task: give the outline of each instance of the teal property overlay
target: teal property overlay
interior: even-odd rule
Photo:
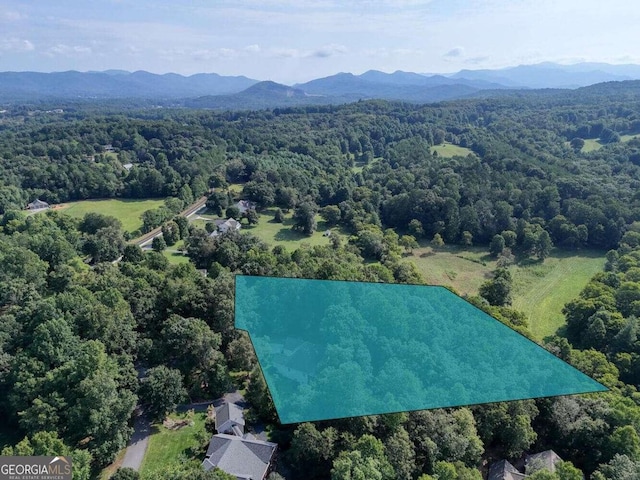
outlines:
[[[236,276],[235,328],[248,331],[281,422],[285,424],[347,417],[601,391],[607,389],[536,344],[442,287],[245,276]]]

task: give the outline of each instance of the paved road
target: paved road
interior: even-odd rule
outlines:
[[[178,215],[188,218],[192,216],[205,207],[208,196],[203,196],[196,201]],[[137,238],[129,241],[142,247],[143,246],[152,242],[153,238],[161,234],[161,227],[157,227],[149,232]]]
[[[144,458],[148,444],[149,436],[151,432],[151,427],[147,419],[143,415],[139,415],[136,419],[134,425],[134,432],[131,438],[124,457],[122,464],[120,468],[128,467],[138,471]]]

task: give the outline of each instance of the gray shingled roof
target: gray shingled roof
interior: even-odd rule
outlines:
[[[541,469],[545,469],[551,472],[555,472],[555,467],[556,463],[563,460],[552,450],[549,450],[526,456],[525,461],[525,467],[528,474]]]
[[[488,475],[487,480],[521,480],[525,479],[525,475],[519,472],[511,463],[506,460],[501,460],[491,464]]]
[[[233,403],[225,403],[215,409],[216,416],[215,421],[216,431],[226,422],[231,419],[235,422],[240,425],[245,425],[242,409],[237,405]]]
[[[258,480],[262,480],[268,469],[272,457],[277,447],[274,443],[237,437],[233,435],[217,434],[212,437],[203,465],[206,471],[216,467],[239,478],[248,478]]]

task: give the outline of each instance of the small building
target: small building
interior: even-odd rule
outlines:
[[[506,460],[501,460],[491,464],[487,478],[487,480],[521,480],[525,479],[526,475],[518,471],[511,463]]]
[[[237,207],[241,214],[243,214],[247,211],[250,210],[255,209],[256,206],[255,203],[247,200],[241,200],[237,202],[235,206]]]
[[[553,473],[556,469],[556,464],[562,461],[561,457],[552,450],[547,450],[539,453],[528,455],[525,458],[525,473],[530,474],[541,469],[547,470]]]
[[[218,433],[233,434],[240,437],[243,437],[244,433],[245,420],[244,419],[242,409],[237,405],[233,403],[225,403],[215,409],[215,428]]]
[[[272,469],[272,461],[277,448],[277,444],[254,439],[225,434],[216,434],[211,439],[202,468],[208,471],[216,467],[234,476],[239,480],[265,480]]]
[[[108,144],[103,146],[103,150],[106,152],[114,152],[114,147],[110,144]]]
[[[30,210],[38,210],[45,209],[49,208],[50,205],[46,202],[39,199],[37,199],[27,205],[27,209]]]
[[[323,232],[323,236],[326,237],[330,237],[332,234],[331,230],[326,230]]]
[[[289,337],[284,340],[284,344],[272,344],[273,349],[272,353],[275,357],[272,364],[278,374],[291,380],[303,384],[308,383],[310,378],[316,374],[321,357],[316,346],[310,342],[295,338]]]
[[[531,454],[526,455],[524,462],[525,469],[525,473],[522,473],[506,460],[502,460],[492,463],[488,473],[487,480],[525,480],[533,473],[539,470],[546,470],[551,472],[555,472],[556,464],[563,460],[552,450],[547,450],[539,453]]]
[[[131,163],[125,163],[127,164],[123,164],[123,168],[128,171],[133,167],[133,164]]]
[[[216,229],[208,236],[215,237],[222,233],[226,233],[230,231],[237,231],[241,229],[241,223],[232,218],[225,220],[215,220]]]

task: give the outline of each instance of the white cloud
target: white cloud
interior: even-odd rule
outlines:
[[[207,60],[223,58],[232,58],[236,57],[240,54],[237,50],[228,48],[217,48],[213,49],[202,49],[193,51],[190,55],[197,60]]]
[[[72,46],[64,44],[57,44],[49,48],[44,52],[48,56],[72,56],[87,55],[92,53],[91,47],[78,45]]]
[[[261,49],[259,45],[257,44],[251,44],[253,45],[249,45],[244,48],[245,51],[251,53],[260,53],[261,51]]]
[[[34,44],[30,41],[26,39],[22,39],[14,37],[2,39],[0,41],[0,51],[9,52],[24,52],[33,51],[35,48]]]

